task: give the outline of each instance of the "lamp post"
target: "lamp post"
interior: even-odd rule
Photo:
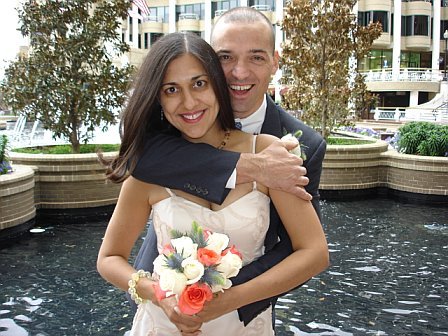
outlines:
[[[444,73],[443,80],[446,81],[448,80],[447,73],[447,62],[448,44],[448,30],[445,30],[443,36],[445,40],[445,46],[444,63]]]

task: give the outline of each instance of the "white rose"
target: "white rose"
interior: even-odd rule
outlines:
[[[231,287],[232,286],[232,282],[228,279],[225,279],[225,283],[224,285],[216,284],[211,286],[212,293],[222,292],[222,291]]]
[[[188,280],[187,281],[187,285],[195,283],[200,280],[200,279],[204,274],[204,265],[197,260],[198,259],[192,258],[190,257],[183,260],[181,264],[184,270],[184,274]]]
[[[225,278],[229,278],[233,277],[237,275],[242,266],[242,262],[241,258],[237,255],[230,252],[227,253],[227,254],[222,257],[220,263],[217,267],[217,271],[219,271]]]
[[[192,239],[189,237],[184,236],[179,238],[173,239],[172,238],[171,243],[176,252],[182,256],[184,258],[186,258],[191,256],[196,257],[197,249],[197,244],[193,243]]]
[[[299,142],[297,138],[293,135],[289,133],[290,134],[287,134],[280,139],[283,141],[288,141],[295,142],[298,144],[297,147],[296,147],[289,151],[291,153],[295,155],[300,158],[301,156],[301,150]]]
[[[167,269],[166,257],[162,254],[160,254],[154,261],[153,263],[154,267],[154,272],[158,274],[162,274],[160,273],[165,269]]]
[[[221,254],[222,251],[227,248],[227,247],[229,243],[229,238],[227,235],[219,233],[213,233],[208,237],[207,242],[207,247],[205,248],[212,250],[218,254]]]
[[[167,296],[174,294],[180,295],[186,286],[187,284],[187,279],[185,275],[176,271],[172,269],[166,268],[160,274],[159,284],[161,289],[167,292]]]

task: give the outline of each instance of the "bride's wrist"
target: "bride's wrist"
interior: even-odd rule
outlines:
[[[139,293],[142,298],[146,300],[150,300],[152,302],[158,305],[158,301],[155,294],[155,291],[153,286],[156,282],[153,280],[149,278],[142,278],[138,283],[136,287],[137,293]]]

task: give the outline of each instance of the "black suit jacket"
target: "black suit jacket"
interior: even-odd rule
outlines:
[[[169,137],[160,134],[149,138],[144,153],[132,174],[136,178],[143,181],[182,190],[216,203],[222,203],[229,191],[225,186],[239,158],[239,153],[219,151],[212,147],[204,144],[192,144],[179,138]],[[304,163],[310,182],[305,189],[313,196],[313,205],[320,217],[319,198],[318,189],[322,167],[322,162],[325,154],[326,144],[321,136],[302,122],[296,119],[277,106],[271,99],[267,96],[267,108],[265,120],[261,132],[281,137],[287,133],[293,133],[300,129],[303,133],[300,139],[307,157]],[[237,285],[243,283],[263,273],[278,263],[292,253],[291,241],[275,209],[271,203],[271,213],[270,224],[265,241],[265,255],[242,268],[237,276],[232,279],[232,284]],[[145,239],[135,260],[135,268],[147,270],[152,272],[154,260],[158,254],[155,233],[151,224]],[[247,324],[262,311],[276,302],[276,297],[256,302],[238,309],[240,320]]]

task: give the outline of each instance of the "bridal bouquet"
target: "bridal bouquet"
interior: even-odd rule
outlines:
[[[295,149],[290,150],[290,153],[294,154],[298,157],[304,159],[302,160],[306,160],[306,156],[304,152],[301,148],[302,146],[299,141],[298,139],[300,138],[303,132],[301,130],[297,130],[294,134],[290,133],[288,133],[281,138],[281,140],[283,140],[294,141],[298,143],[297,147],[293,148]]]
[[[234,246],[228,247],[229,239],[227,235],[204,230],[195,222],[193,222],[192,229],[189,233],[182,233],[176,230],[172,231],[172,239],[163,249],[162,253],[154,260],[154,269],[155,277],[158,281],[154,286],[158,300],[174,295],[178,296],[178,306],[181,312],[189,315],[193,315],[201,311],[206,301],[210,301],[215,293],[230,288],[232,284],[229,278],[236,276],[242,266],[242,256]]]

